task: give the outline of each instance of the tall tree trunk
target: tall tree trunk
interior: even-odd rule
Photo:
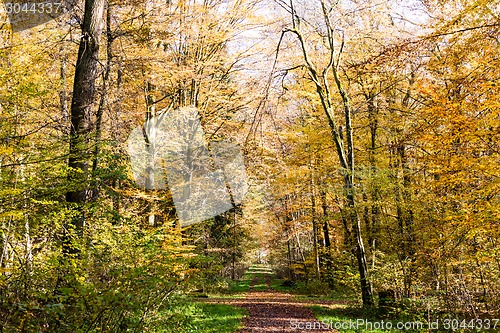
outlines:
[[[107,104],[108,84],[110,78],[111,68],[113,57],[112,47],[113,39],[111,28],[111,8],[108,2],[106,9],[106,53],[107,55],[103,78],[101,95],[96,117],[95,130],[95,143],[93,160],[92,165],[92,176],[96,178],[96,172],[98,167],[102,129],[103,114]],[[95,182],[92,189],[92,200],[97,200],[99,193],[99,184]]]
[[[155,195],[155,170],[157,166],[155,166],[156,135],[156,128],[152,123],[149,127],[148,136],[146,142],[146,148],[149,160],[148,163],[146,179],[146,190],[150,192],[152,195],[151,201],[147,203],[147,220],[149,225],[153,227],[156,225],[155,208],[156,210]],[[146,122],[153,122],[154,118],[156,115],[156,108],[154,92],[156,88],[152,83],[148,81],[145,88],[146,98]]]
[[[332,255],[330,235],[329,231],[328,212],[326,193],[324,189],[321,189],[320,193],[322,201],[323,219],[323,237],[324,257],[324,261],[326,265],[326,271],[325,276],[328,283],[331,288],[335,287],[334,286],[334,282],[332,276]]]
[[[91,155],[89,144],[90,134],[93,129],[92,112],[92,107],[96,98],[95,85],[98,74],[98,66],[99,44],[104,22],[103,16],[105,0],[86,0],[83,24],[77,59],[74,79],[73,94],[70,113],[71,122],[69,156],[68,164],[69,170],[68,178],[71,188],[66,194],[66,202],[77,204],[77,214],[70,223],[68,229],[75,228],[77,232],[82,232],[85,222],[85,217],[83,206],[87,199],[87,188],[88,166]],[[73,252],[72,246],[65,242],[65,253]]]
[[[113,118],[118,119],[120,118],[122,107],[123,94],[122,91],[123,75],[122,62],[121,58],[117,58],[117,75],[116,84],[117,98],[113,101],[114,109],[113,107],[114,114]],[[117,191],[120,187],[121,183],[119,177],[114,177],[112,180],[112,187],[116,190],[112,197],[112,206],[115,213],[115,217],[112,221],[112,223],[116,223],[120,214],[120,198],[119,191]],[[111,136],[114,148],[118,151],[118,141],[117,124],[113,123],[113,119],[111,119],[111,126],[113,130],[111,132]]]
[[[380,208],[378,203],[380,196],[380,189],[376,179],[377,173],[377,169],[375,157],[376,146],[378,125],[378,108],[376,107],[374,99],[376,94],[371,92],[365,94],[367,103],[370,132],[369,160],[370,166],[370,182],[372,183],[371,202],[371,216],[370,230],[368,237],[369,246],[371,246],[372,254],[375,257],[375,246],[380,226]]]
[[[33,272],[33,263],[32,244],[30,228],[29,217],[27,213],[24,213],[25,229],[25,259],[26,265],[25,269],[26,275],[26,283],[29,284],[30,282],[29,280]],[[25,183],[25,165],[20,165],[20,179],[21,183]],[[28,210],[28,198],[26,194],[24,194],[23,201],[23,209],[27,212]],[[24,289],[28,291],[28,288]]]
[[[69,120],[69,111],[67,97],[67,58],[64,54],[61,56],[60,71],[60,78],[62,87],[59,92],[60,103],[61,107],[61,117],[63,121],[64,127]],[[62,46],[60,52],[62,55]]]
[[[397,215],[398,223],[402,240],[402,245],[403,259],[405,263],[404,292],[406,297],[411,297],[412,276],[415,274],[413,264],[415,251],[414,246],[415,239],[414,232],[414,215],[413,210],[409,206],[410,202],[410,189],[409,189],[411,181],[407,165],[405,150],[406,151],[405,145],[402,143],[398,145],[397,150],[399,164],[399,168],[402,172],[403,182],[400,186],[399,182],[396,189]]]
[[[315,193],[314,188],[315,184],[314,183],[314,167],[311,155],[310,156],[310,185],[311,207],[311,214],[313,237],[313,247],[314,265],[316,278],[320,279],[320,263],[318,247],[318,228],[316,214],[316,210]]]
[[[301,31],[301,23],[293,8],[293,0],[290,0],[290,8],[292,28],[283,30],[283,34],[290,32],[295,35],[298,39],[304,63],[303,67],[307,69],[310,79],[316,87],[316,91],[328,121],[332,136],[332,140],[335,145],[340,164],[342,176],[344,180],[344,195],[347,206],[345,218],[350,222],[354,236],[355,246],[355,254],[357,258],[363,306],[373,306],[373,297],[368,275],[365,249],[362,236],[361,222],[357,211],[355,194],[354,159],[354,143],[353,138],[352,115],[349,97],[343,85],[339,75],[338,68],[343,48],[342,44],[338,55],[336,51],[335,29],[330,19],[330,10],[324,0],[319,0],[323,12],[329,55],[328,63],[322,71],[318,71],[315,64],[311,61],[305,39]],[[329,80],[331,74],[342,102],[345,128],[345,141],[344,139],[342,127],[337,125]]]
[[[411,296],[412,279],[415,273],[414,260],[415,249],[414,218],[414,213],[411,207],[411,182],[412,184],[411,173],[408,164],[408,158],[406,153],[407,145],[402,139],[398,139],[391,152],[394,161],[391,165],[393,169],[393,177],[396,185],[395,190],[395,195],[397,215],[397,220],[400,233],[401,241],[400,260],[404,274],[404,293],[407,298]],[[415,79],[415,72],[412,72],[408,80],[409,86],[405,94],[402,98],[401,104],[405,108],[409,108],[409,103],[411,95],[411,88]]]

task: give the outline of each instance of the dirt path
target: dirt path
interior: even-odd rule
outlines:
[[[231,299],[219,300],[216,302],[222,302],[231,305],[247,309],[248,315],[244,321],[245,327],[237,332],[239,333],[256,333],[279,332],[286,333],[309,332],[314,333],[319,332],[326,333],[335,331],[320,328],[320,322],[314,316],[311,310],[307,307],[307,303],[294,300],[291,295],[273,291],[270,287],[270,279],[266,274],[265,278],[267,287],[267,291],[257,291],[253,289],[255,285],[262,282],[255,277],[250,287],[250,290],[245,299]],[[319,329],[313,329],[314,325]]]

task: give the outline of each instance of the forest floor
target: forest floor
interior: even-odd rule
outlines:
[[[314,333],[317,332],[327,333],[336,331],[328,329],[327,325],[321,323],[314,315],[310,307],[315,305],[320,306],[333,306],[335,301],[319,300],[300,300],[287,293],[280,292],[275,290],[271,287],[271,279],[272,273],[269,269],[261,268],[257,271],[253,271],[254,276],[249,285],[249,289],[245,298],[238,297],[222,298],[212,298],[205,301],[211,303],[225,304],[245,309],[248,313],[243,322],[244,326],[238,333],[256,333],[279,332],[285,333],[308,332]]]

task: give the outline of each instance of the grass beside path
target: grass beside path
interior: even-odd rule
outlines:
[[[165,325],[159,330],[154,332],[161,333],[175,333],[179,332],[192,333],[231,333],[236,331],[242,327],[242,321],[247,312],[243,309],[225,304],[208,304],[201,302],[196,302],[179,305],[165,314]]]
[[[201,298],[198,302],[195,298],[191,302],[186,304],[173,310],[169,318],[168,327],[163,329],[162,333],[184,332],[189,333],[193,332],[202,333],[230,333],[235,332],[242,328],[242,322],[247,312],[244,308],[218,303],[206,303]],[[232,283],[227,291],[223,294],[209,295],[209,298],[230,298],[232,299],[245,298],[250,289],[257,291],[265,291],[268,289],[265,277],[267,275],[273,275],[273,270],[263,265],[252,265],[241,279]]]
[[[340,304],[328,307],[316,305],[310,307],[318,321],[343,333],[386,333],[405,332],[409,333],[418,332],[428,332],[426,324],[415,321],[414,322],[401,318],[401,320],[392,320],[382,319],[375,313],[373,309],[353,308],[346,305]],[[408,326],[397,329],[399,323]]]
[[[254,265],[247,271],[241,279],[232,282],[227,290],[222,293],[212,294],[192,295],[189,297],[187,302],[174,307],[165,314],[166,322],[162,329],[157,333],[172,333],[176,332],[195,333],[230,333],[235,332],[243,327],[242,322],[248,311],[243,308],[221,303],[209,302],[209,300],[220,299],[244,299],[252,286],[256,290],[266,287],[264,275],[273,273],[270,269],[258,265]]]

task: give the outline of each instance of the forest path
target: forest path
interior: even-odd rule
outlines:
[[[263,270],[260,274],[256,274],[250,284],[250,288],[245,298],[212,299],[208,302],[213,302],[222,303],[246,309],[249,312],[244,321],[244,327],[236,333],[257,333],[278,332],[287,333],[308,332],[315,333],[319,332],[326,333],[336,331],[321,328],[321,322],[316,319],[311,310],[307,307],[311,302],[294,299],[292,295],[275,291],[271,287],[271,273]]]

